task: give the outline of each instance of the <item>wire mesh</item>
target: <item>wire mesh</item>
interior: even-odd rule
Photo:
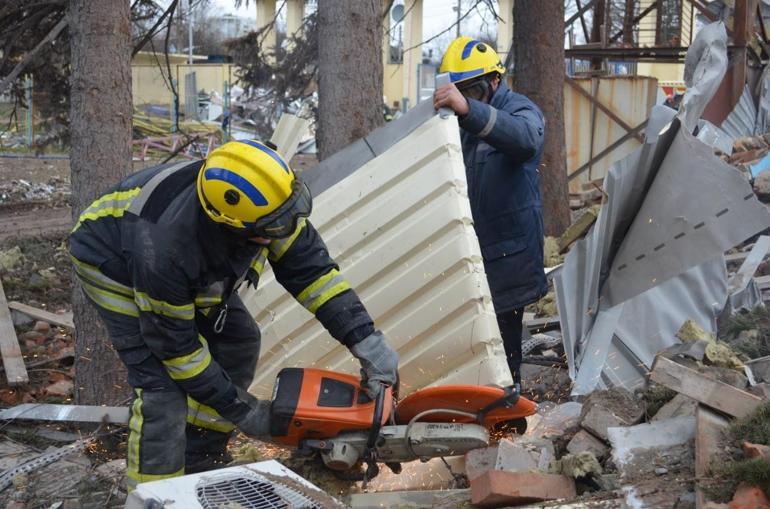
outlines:
[[[257,474],[227,474],[202,481],[196,488],[197,497],[203,509],[321,509],[313,501],[296,490],[277,482],[270,481]]]

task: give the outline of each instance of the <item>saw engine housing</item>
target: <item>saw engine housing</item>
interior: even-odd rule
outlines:
[[[354,468],[363,460],[371,466],[377,461],[392,465],[419,459],[457,455],[489,445],[489,432],[502,423],[526,424],[524,417],[535,413],[538,405],[522,397],[511,388],[465,385],[440,386],[419,390],[395,404],[391,387],[384,389],[378,401],[372,401],[360,388],[360,378],[346,374],[311,368],[284,368],[276,377],[271,408],[271,441],[306,451],[318,451],[328,468],[343,471]]]

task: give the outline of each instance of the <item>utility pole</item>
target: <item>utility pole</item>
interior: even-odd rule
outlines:
[[[456,38],[459,38],[461,34],[460,26],[461,22],[461,12],[462,0],[457,0],[456,13],[457,11],[456,30]]]
[[[188,64],[191,65],[193,64],[193,19],[192,4],[192,0],[187,0],[188,22]]]

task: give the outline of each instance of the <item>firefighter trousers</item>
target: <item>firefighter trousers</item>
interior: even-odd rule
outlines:
[[[145,345],[122,348],[127,343],[138,343],[125,339],[141,334],[138,318],[104,306],[108,297],[101,288],[97,296],[89,282],[81,278],[86,295],[95,306],[128,373],[128,381],[133,390],[130,412],[127,458],[127,472],[129,491],[139,483],[163,479],[214,468],[227,460],[226,445],[235,427],[212,408],[201,404],[186,395],[171,378],[160,360]],[[218,362],[235,385],[246,389],[252,381],[260,349],[260,331],[238,296],[234,294],[228,299],[226,320],[220,332],[214,331],[215,313],[207,315],[196,311],[196,324],[199,332],[207,342],[212,358]]]

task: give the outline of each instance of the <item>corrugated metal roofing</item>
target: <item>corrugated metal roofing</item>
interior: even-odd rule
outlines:
[[[471,216],[456,118],[432,117],[385,151],[316,197],[311,222],[319,230],[331,253],[389,341],[399,352],[402,395],[432,383],[511,384]],[[257,290],[249,288],[241,294],[262,329],[262,354],[251,391],[260,396],[269,396],[277,372],[285,366],[312,366],[357,373],[360,365],[324,328],[279,285],[267,270]]]

